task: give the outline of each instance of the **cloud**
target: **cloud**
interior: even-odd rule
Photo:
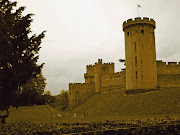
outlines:
[[[68,82],[84,82],[83,74],[86,72],[86,65],[93,64],[100,58],[105,62],[115,62],[116,73],[124,66],[118,62],[118,59],[125,58],[124,39],[124,34],[122,30],[122,23],[130,18],[135,18],[137,15],[137,2],[133,0],[80,0],[52,0],[54,1],[44,0],[32,1],[26,0],[17,0],[20,5],[26,5],[26,13],[35,13],[34,20],[32,24],[32,30],[36,33],[42,32],[43,30],[47,30],[46,35],[43,41],[40,53],[40,58],[38,62],[41,63],[46,62],[43,70],[43,74],[47,80],[47,85],[46,89],[51,91],[54,94],[58,93],[63,89],[68,89]],[[141,7],[139,11],[140,16],[152,18],[156,21],[156,26],[155,33],[157,58],[166,61],[179,61],[180,55],[179,45],[180,25],[179,26],[180,19],[177,14],[180,12],[180,7],[179,9],[180,1],[178,0],[169,1],[163,2],[165,1],[150,0],[152,1],[140,1],[139,3]]]
[[[164,60],[165,61],[180,61],[179,57],[180,55],[180,49],[179,44],[180,46],[180,40],[171,40],[168,39],[164,40],[165,41],[159,43],[158,41],[157,43],[157,47],[158,45],[157,50],[157,58],[160,59]]]

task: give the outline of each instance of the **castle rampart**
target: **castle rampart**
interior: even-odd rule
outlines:
[[[133,21],[133,19],[129,19],[126,21],[124,21],[123,26],[123,31],[125,31],[125,29],[131,26],[138,25],[139,24],[143,25],[142,24],[150,25],[155,29],[156,28],[155,21],[152,19],[145,17],[142,19],[139,17],[135,18]]]
[[[95,93],[94,89],[95,91],[94,87],[95,87],[94,83],[69,83],[69,103],[71,108],[74,107],[85,100],[90,96],[94,94]]]
[[[84,75],[85,83],[69,83],[69,103],[71,108],[74,107],[82,102],[92,95],[96,93],[102,93],[112,91],[137,90],[148,89],[165,88],[180,87],[180,62],[164,62],[161,60],[156,61],[155,38],[154,30],[156,27],[155,21],[152,19],[146,17],[142,18],[138,17],[137,18],[128,20],[123,23],[123,29],[125,37],[125,47],[126,57],[125,64],[126,68],[125,71],[118,72],[114,73],[114,63],[103,63],[102,59],[98,59],[98,62],[93,65],[86,65],[86,72]]]
[[[158,74],[180,74],[180,63],[178,62],[169,62],[157,61],[157,70]]]
[[[162,88],[167,87],[165,88],[170,87],[180,87],[180,62],[163,62],[162,60],[158,60],[157,63],[157,75],[158,83],[158,87]]]
[[[102,80],[101,83],[101,92],[103,92],[115,90],[120,90],[118,91],[123,90],[121,91],[125,90],[126,86],[126,75],[125,71],[121,71],[123,72],[117,72],[115,73],[102,76],[101,79]]]
[[[86,68],[86,73],[84,74],[85,82],[86,83],[70,83],[69,86],[69,102],[71,107],[73,107],[82,102],[87,98],[93,94],[96,93],[101,93],[101,90],[102,76],[112,74],[114,74],[114,63],[102,63],[102,59],[98,59],[98,62],[93,65],[87,65]]]
[[[126,90],[126,70],[124,71],[114,73],[114,67],[114,63],[100,63],[100,64],[102,67],[100,71],[98,72],[102,75],[98,76],[100,77],[101,84],[100,82],[101,93],[103,93],[111,91],[122,91]],[[157,63],[157,82],[158,80],[157,86],[161,88],[178,87],[180,87],[180,62],[164,62],[161,60],[159,60],[155,63]],[[69,103],[71,107],[75,107],[77,105],[81,103],[85,100],[92,95],[96,93],[95,89],[95,85],[96,81],[90,81],[92,82],[78,83],[69,83]],[[84,74],[85,78],[85,80],[88,80],[89,79],[85,77],[93,77],[94,79],[95,74],[95,65],[97,65],[99,64],[97,63],[94,65],[88,65],[87,71],[88,72]],[[111,68],[113,69],[111,72],[110,69]],[[90,74],[89,76],[87,75]]]

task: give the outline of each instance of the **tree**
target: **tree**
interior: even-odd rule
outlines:
[[[43,76],[41,72],[38,76],[37,74],[37,78],[32,78],[32,79],[27,81],[27,83],[21,86],[20,96],[18,97],[20,97],[21,105],[39,104],[42,104],[43,100],[42,102],[42,98],[41,96],[44,92],[44,91],[46,84],[45,80],[46,80]]]
[[[32,18],[31,18],[33,14],[28,14],[24,16],[22,14],[23,10],[24,12],[25,7],[19,7],[18,9],[14,10],[13,10],[16,6],[17,2],[11,2],[8,0],[1,0],[0,3],[0,110],[2,111],[7,110],[8,113],[8,109],[12,102],[11,101],[11,97],[19,91],[22,85],[27,83],[27,81],[33,78],[36,78],[39,73],[40,73],[42,68],[44,64],[38,65],[36,63],[39,57],[38,54],[41,47],[40,48],[41,41],[44,36],[45,31],[38,35],[37,37],[35,33],[34,35],[30,36],[31,30],[30,26],[32,21]]]
[[[68,107],[69,103],[68,96],[68,92],[64,90],[63,91],[62,89],[60,94],[56,96],[56,104],[59,106],[61,106],[61,110],[64,110]]]
[[[49,91],[45,91],[43,97],[44,102],[47,103],[54,103],[55,101],[55,97],[51,95],[51,92]]]
[[[125,67],[126,65],[126,60],[124,59],[119,59],[118,61],[122,62],[122,64],[123,62]],[[120,69],[125,71],[127,69],[125,68]]]
[[[25,85],[22,85],[22,91],[23,93],[27,92],[27,93],[31,91],[35,91],[33,92],[38,94],[39,95],[40,95],[44,93],[44,90],[46,85],[46,81],[45,83],[46,79],[43,77],[42,73],[41,71],[40,75],[39,73],[36,78],[32,78],[30,81],[29,79]]]
[[[44,95],[48,95],[51,96],[51,92],[50,91],[46,91],[45,90]]]
[[[69,103],[67,102],[69,101],[68,98],[68,92],[64,90],[62,90],[61,93],[61,104],[67,106],[68,106]]]

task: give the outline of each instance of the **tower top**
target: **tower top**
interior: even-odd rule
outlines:
[[[144,16],[142,20],[141,17],[138,17],[136,18],[133,20],[134,19],[129,19],[126,21],[124,21],[123,26],[123,31],[128,27],[134,25],[145,24],[153,26],[155,30],[156,26],[155,21],[153,19],[145,17]]]

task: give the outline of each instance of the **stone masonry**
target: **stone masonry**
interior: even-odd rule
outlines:
[[[162,88],[175,88],[180,87],[180,62],[170,62],[166,63],[161,60],[156,60],[155,38],[154,29],[156,28],[155,21],[151,19],[145,17],[141,19],[139,17],[132,20],[131,18],[123,23],[123,29],[125,37],[125,54],[126,58],[125,63],[126,67],[125,71],[114,72],[114,63],[102,63],[102,59],[98,59],[98,62],[93,65],[86,65],[86,72],[84,75],[85,83],[69,83],[69,102],[70,108],[73,108],[84,101],[92,95],[95,94],[107,92],[112,91],[139,90],[153,89]]]

